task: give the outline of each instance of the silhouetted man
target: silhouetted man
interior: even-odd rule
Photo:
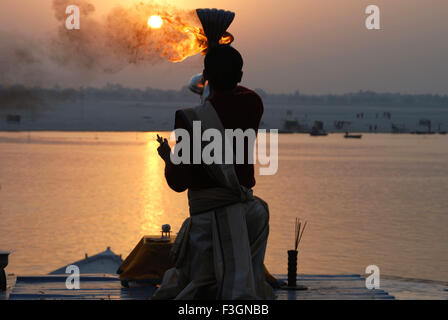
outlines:
[[[177,238],[172,252],[176,261],[176,267],[166,272],[161,286],[152,299],[211,299],[267,299],[272,297],[272,290],[265,280],[263,263],[269,230],[269,212],[266,202],[254,196],[251,190],[255,183],[253,164],[248,161],[249,153],[253,152],[254,141],[244,141],[244,163],[240,164],[174,164],[170,157],[171,151],[166,139],[158,149],[160,155],[165,162],[165,176],[170,187],[179,193],[187,190],[191,217],[185,221]],[[205,57],[203,76],[209,82],[210,96],[203,104],[195,108],[184,109],[176,112],[175,127],[187,130],[193,139],[193,121],[201,121],[202,130],[212,128],[218,130],[225,140],[224,129],[257,130],[263,113],[263,104],[261,98],[253,91],[238,85],[242,78],[243,59],[238,51],[229,45],[221,45],[210,50]]]

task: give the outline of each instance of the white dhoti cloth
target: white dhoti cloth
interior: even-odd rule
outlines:
[[[255,198],[247,202],[234,204],[226,207],[195,215],[191,217],[188,235],[184,234],[184,240],[188,242],[181,264],[169,270],[165,274],[161,285],[154,295],[152,299],[222,299],[226,300],[237,299],[272,299],[273,295],[271,286],[265,281],[264,264],[264,259],[269,229],[269,212],[262,200]]]

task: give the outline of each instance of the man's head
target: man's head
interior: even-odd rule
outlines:
[[[228,91],[233,90],[242,79],[242,74],[243,60],[241,54],[234,48],[229,45],[220,45],[220,46],[212,48],[205,57],[204,64],[204,76],[206,80],[208,80],[210,85],[213,90],[222,91]]]

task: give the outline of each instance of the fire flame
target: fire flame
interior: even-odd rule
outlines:
[[[164,48],[162,56],[166,57],[170,61],[175,63],[183,61],[189,57],[200,53],[205,54],[208,49],[208,41],[203,29],[200,27],[194,26],[185,22],[178,18],[155,16],[151,16],[148,20],[148,26],[153,29],[160,29],[165,21],[170,26],[182,35],[182,39],[174,42],[170,38],[170,34],[168,33],[161,38],[161,46]],[[230,33],[226,32],[220,40],[219,44],[228,44],[232,42],[234,38]]]
[[[160,5],[151,0],[127,1],[130,4],[114,6],[107,14],[98,17],[93,15],[95,8],[91,0],[52,0],[55,17],[58,22],[58,31],[52,43],[51,58],[60,64],[71,65],[88,70],[96,69],[109,73],[114,73],[120,71],[128,65],[156,64],[166,60],[173,62],[180,62],[193,55],[206,52],[209,45],[196,10],[183,10],[171,5]],[[78,4],[83,15],[83,28],[74,33],[66,28],[66,15],[64,14],[66,7],[73,1]],[[220,42],[224,44],[233,42],[233,37],[229,34],[225,34]],[[78,49],[73,51],[73,46]]]

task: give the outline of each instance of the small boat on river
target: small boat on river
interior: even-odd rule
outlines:
[[[357,139],[361,139],[362,137],[362,135],[360,134],[351,134],[348,132],[346,132],[344,136],[344,138]]]

